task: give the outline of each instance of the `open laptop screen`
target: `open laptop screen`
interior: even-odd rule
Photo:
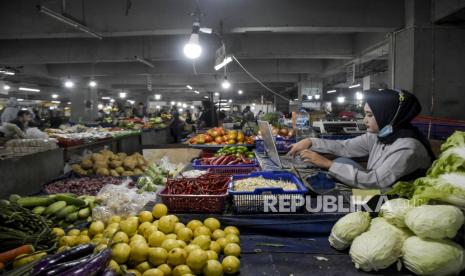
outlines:
[[[270,159],[274,163],[281,168],[282,168],[282,166],[278,153],[275,142],[274,141],[270,124],[266,121],[258,121],[258,125],[260,130],[264,145],[265,151]]]

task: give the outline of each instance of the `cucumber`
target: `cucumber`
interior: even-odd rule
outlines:
[[[86,205],[86,203],[84,200],[76,198],[77,197],[66,195],[68,194],[57,194],[53,197],[58,201],[64,201],[69,205],[74,205],[80,207],[82,207]]]
[[[76,211],[79,210],[79,207],[73,205],[69,205],[67,206],[56,213],[55,216],[58,218],[65,218],[67,215]]]
[[[62,209],[66,207],[67,203],[64,201],[58,201],[53,203],[47,207],[43,214],[46,215],[50,215],[54,214],[58,212]]]
[[[83,219],[84,219],[90,216],[90,208],[88,207],[80,210],[79,211],[78,213],[80,218]]]
[[[43,213],[46,209],[46,207],[42,206],[35,206],[37,207],[33,208],[32,212],[37,215],[39,215],[43,214]]]
[[[74,212],[69,214],[68,214],[65,219],[65,221],[69,222],[73,222],[77,220],[79,217],[78,212]]]
[[[50,197],[45,197],[34,196],[30,197],[23,197],[18,199],[17,202],[20,206],[28,208],[32,208],[38,206],[48,206],[54,203],[55,201],[55,199]]]

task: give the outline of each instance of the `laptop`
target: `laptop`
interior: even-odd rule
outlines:
[[[270,124],[266,121],[258,121],[258,125],[261,133],[264,145],[265,151],[268,156],[272,162],[282,169],[292,169],[294,168],[299,169],[316,168],[312,163],[302,161],[299,155],[294,158],[290,156],[280,156],[278,153],[275,141],[272,134],[272,130]]]

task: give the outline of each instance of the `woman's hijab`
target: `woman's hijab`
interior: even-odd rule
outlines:
[[[421,142],[427,150],[432,161],[435,157],[428,139],[420,132],[418,128],[412,125],[411,122],[421,111],[421,105],[415,95],[405,90],[399,91],[387,89],[380,90],[372,89],[364,92],[366,101],[373,113],[380,130],[391,124],[393,132],[383,137],[378,136],[379,141],[384,144],[391,144],[399,138],[414,138]],[[400,105],[400,92],[402,92],[403,100]]]

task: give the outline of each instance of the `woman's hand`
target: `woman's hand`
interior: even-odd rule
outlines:
[[[304,139],[300,141],[299,142],[292,145],[291,144],[291,148],[287,155],[292,156],[294,156],[304,150],[307,150],[312,144],[311,139]]]
[[[300,154],[301,159],[305,162],[310,162],[315,165],[321,168],[325,169],[329,169],[332,165],[333,161],[332,161],[313,151],[307,149],[307,150],[302,151]]]

